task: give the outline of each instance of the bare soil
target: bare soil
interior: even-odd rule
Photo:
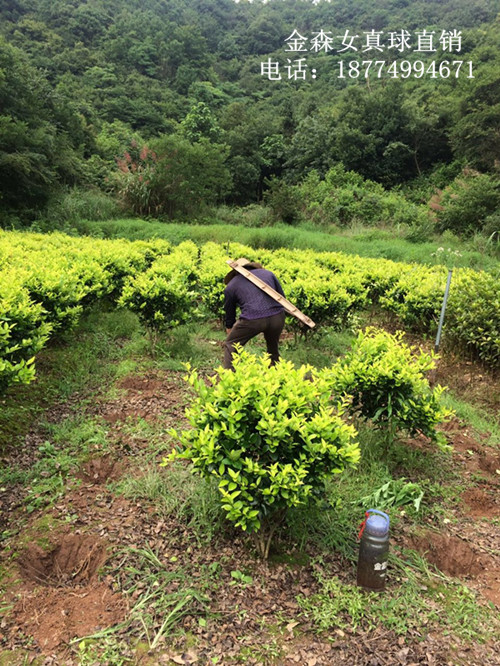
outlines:
[[[33,638],[38,649],[44,654],[51,654],[60,647],[68,644],[72,638],[92,635],[98,631],[117,624],[124,619],[128,605],[121,595],[111,591],[106,583],[95,583],[87,586],[79,585],[69,589],[47,587],[23,591],[13,610],[16,625],[10,628],[10,634],[15,638],[17,632]]]
[[[466,542],[455,536],[427,530],[422,534],[409,541],[409,546],[425,556],[428,561],[443,572],[455,577],[476,577],[482,570],[485,564],[486,558],[476,551]]]
[[[113,424],[120,421],[126,421],[130,416],[134,419],[141,417],[147,421],[151,421],[164,417],[165,412],[178,412],[183,415],[183,393],[178,376],[174,375],[175,379],[163,377],[142,377],[130,376],[126,377],[118,383],[118,388],[124,391],[124,397],[102,403],[96,412],[107,422]]]
[[[105,456],[95,457],[85,463],[81,471],[80,476],[82,480],[88,483],[100,484],[104,484],[109,480],[116,480],[120,478],[122,474],[123,466],[119,461],[113,459],[109,454]]]

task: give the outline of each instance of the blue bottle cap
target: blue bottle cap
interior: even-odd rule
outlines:
[[[382,512],[377,511],[373,510],[369,510],[370,515],[367,517],[365,529],[368,533],[374,536],[383,536],[387,534],[389,530],[389,525],[390,523],[388,515]]]

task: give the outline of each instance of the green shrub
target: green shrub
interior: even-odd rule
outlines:
[[[92,189],[74,188],[70,190],[60,192],[51,198],[43,215],[43,220],[37,224],[43,231],[49,231],[58,228],[64,228],[72,223],[82,220],[100,221],[118,217],[122,211],[116,199],[96,188]]]
[[[226,224],[236,225],[251,228],[259,228],[267,226],[273,223],[271,213],[269,209],[263,205],[254,203],[241,207],[230,207],[226,205],[220,206],[215,209],[212,216],[219,222]]]
[[[393,285],[389,288],[385,294],[380,296],[380,303],[383,307],[395,312],[403,323],[413,330],[435,332],[442,303],[446,281],[446,271],[444,267],[429,268],[423,272],[416,266],[411,270],[405,271]]]
[[[258,550],[263,557],[268,556],[272,535],[289,508],[317,500],[321,495],[327,478],[358,462],[360,453],[357,443],[353,442],[355,429],[341,420],[342,408],[332,408],[328,382],[308,366],[295,369],[291,363],[282,361],[272,368],[267,357],[256,358],[243,350],[234,358],[234,372],[220,368],[208,387],[196,371],[191,371],[187,379],[197,394],[186,414],[193,429],[174,434],[181,443],[163,463],[180,458],[191,460],[195,471],[205,477],[217,479],[222,506],[229,520],[242,529],[255,533]],[[310,380],[304,378],[310,372]]]
[[[491,175],[474,173],[465,177],[459,177],[441,195],[436,213],[438,231],[449,229],[458,235],[470,236],[477,231],[481,231],[486,224],[489,217],[497,211],[500,205],[500,183],[499,178]]]
[[[500,278],[498,271],[494,274],[474,271],[470,269],[461,269],[453,274],[447,311],[445,321],[445,333],[456,343],[460,344],[478,356],[481,360],[497,368],[500,361],[500,290],[499,286]]]
[[[189,241],[181,244],[169,254],[161,257],[154,262],[148,270],[127,279],[118,305],[127,307],[136,312],[142,322],[154,329],[164,329],[186,322],[193,317],[196,310],[196,299],[197,295],[194,289],[197,277],[195,263],[198,253],[197,247]]]
[[[272,219],[277,222],[282,222],[292,225],[297,223],[300,218],[300,211],[301,197],[297,188],[275,178],[266,181],[268,188],[263,195],[263,200],[269,208],[271,212]]]
[[[435,430],[436,425],[450,416],[451,412],[440,405],[440,397],[444,389],[439,386],[432,390],[423,374],[434,366],[433,356],[423,353],[415,356],[415,350],[402,342],[403,332],[398,332],[394,335],[369,328],[364,332],[360,332],[350,351],[325,373],[330,376],[332,389],[335,395],[351,397],[350,410],[375,423],[392,431],[397,428],[413,434],[422,433],[441,446],[445,444],[444,437]]]
[[[12,383],[29,383],[34,379],[35,371],[33,363],[35,354],[44,346],[52,330],[52,326],[44,320],[45,312],[41,305],[31,299],[28,291],[24,288],[21,275],[16,271],[11,269],[4,272],[2,281],[0,281],[0,394]]]
[[[229,149],[224,145],[211,143],[203,139],[198,142],[192,143],[179,135],[164,135],[143,147],[138,156],[126,152],[122,159],[118,160],[118,170],[113,179],[115,189],[125,204],[134,214],[158,217],[186,217],[201,214],[222,199],[229,190],[231,185],[230,173],[225,164]]]
[[[426,207],[409,202],[402,194],[395,192],[388,192],[378,183],[365,179],[355,171],[346,171],[342,164],[338,164],[327,172],[323,180],[315,170],[307,175],[305,180],[295,189],[298,195],[306,218],[318,224],[333,224],[341,226],[347,226],[357,222],[370,225],[383,224],[417,226],[421,227],[427,218]]]

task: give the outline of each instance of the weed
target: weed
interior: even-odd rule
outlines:
[[[477,595],[459,581],[448,581],[441,583],[432,590],[433,594],[439,598],[444,608],[446,621],[443,623],[447,632],[451,632],[464,640],[484,642],[491,635],[498,631],[500,627],[498,616],[496,621],[492,618],[491,609],[478,604]]]
[[[233,585],[239,585],[242,587],[246,587],[253,584],[253,580],[252,576],[246,574],[238,570],[232,570],[231,573],[232,580],[230,584]]]
[[[151,352],[154,357],[157,366],[170,370],[184,370],[184,363],[189,362],[197,367],[211,367],[220,364],[220,349],[209,341],[214,342],[214,333],[207,324],[200,324],[195,327],[190,324],[178,326],[167,333],[159,335],[151,348]]]
[[[354,632],[361,628],[370,630],[380,624],[400,635],[406,634],[409,630],[421,625],[424,618],[426,622],[437,622],[450,625],[440,611],[439,604],[428,594],[423,593],[430,588],[408,579],[399,586],[393,586],[384,593],[366,593],[354,585],[345,585],[336,577],[326,578],[321,573],[318,577],[323,592],[305,598],[299,597],[298,601],[307,616],[312,618],[320,631],[335,628],[344,629],[348,627]]]
[[[86,457],[92,452],[98,450],[101,454],[109,450],[108,438],[107,440],[108,431],[107,427],[101,421],[89,418],[81,414],[77,414],[59,422],[45,425],[51,439],[55,444],[64,445],[65,449],[82,458]]]
[[[482,434],[486,434],[487,438],[484,443],[493,446],[500,447],[500,423],[498,417],[477,406],[472,405],[459,399],[448,392],[444,397],[443,401],[446,406],[454,410],[459,418],[463,420],[469,424],[475,432]]]
[[[400,635],[427,623],[438,623],[445,631],[465,640],[483,641],[498,631],[499,621],[492,620],[490,610],[478,604],[476,595],[459,581],[455,581],[429,566],[425,559],[410,551],[400,556],[390,554],[389,563],[394,583],[385,592],[367,593],[353,585],[345,585],[336,577],[328,577],[320,566],[315,574],[321,585],[322,593],[306,597],[299,597],[298,601],[307,616],[312,618],[319,630],[350,627],[354,632],[359,628],[370,629],[380,624]]]
[[[64,494],[65,490],[65,479],[71,470],[75,470],[77,465],[73,456],[66,450],[58,451],[50,442],[46,442],[38,448],[41,456],[37,462],[33,465],[33,475],[27,488],[27,493],[25,498],[26,506],[26,510],[30,513],[56,500]]]
[[[112,638],[101,639],[97,645],[87,640],[83,640],[79,643],[78,648],[79,666],[97,666],[104,663],[108,666],[122,666],[132,663],[130,659],[123,656],[125,646],[120,644]]]
[[[245,663],[249,661],[252,663],[257,663],[268,664],[279,663],[274,661],[283,656],[282,648],[278,639],[274,637],[266,641],[262,641],[257,645],[253,644],[249,646],[242,647],[237,658],[239,663]],[[240,640],[241,642],[245,641],[244,635]],[[250,641],[254,640],[250,636]]]
[[[390,480],[383,484],[370,494],[361,498],[356,502],[352,502],[367,507],[368,506],[383,510],[408,505],[412,505],[417,512],[419,511],[421,502],[424,495],[424,491],[420,485],[416,483],[408,482],[404,477],[396,480]]]
[[[185,572],[181,569],[171,570],[151,548],[131,549],[126,551],[124,559],[116,571],[122,591],[129,595],[139,592],[136,601],[130,612],[127,624],[135,629],[140,639],[146,638],[150,649],[156,648],[162,638],[168,635],[175,626],[184,616],[204,612],[208,599],[197,589],[188,586]]]
[[[29,513],[51,503],[64,494],[66,478],[77,469],[80,463],[88,458],[89,454],[95,450],[106,451],[108,447],[107,440],[107,431],[102,424],[78,415],[53,424],[47,424],[46,428],[53,441],[46,441],[38,447],[39,457],[26,477],[24,482],[29,483],[25,499],[26,507]]]
[[[6,492],[6,486],[12,486],[18,484],[24,484],[28,481],[29,477],[29,471],[20,469],[15,467],[0,467],[0,492]]]
[[[299,343],[297,340],[283,343],[283,354],[287,359],[292,361],[296,365],[308,364],[319,368],[328,367],[342,354],[349,349],[354,338],[354,334],[350,331],[337,331],[332,327],[324,326],[310,334],[308,338]]]

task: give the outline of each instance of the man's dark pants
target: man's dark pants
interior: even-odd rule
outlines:
[[[250,339],[263,332],[267,347],[267,351],[271,358],[271,362],[273,365],[278,362],[279,358],[278,344],[280,336],[284,326],[285,318],[285,312],[283,311],[273,316],[250,320],[240,319],[234,325],[224,343],[224,360],[223,364],[226,369],[232,369],[232,359],[235,344],[245,345]]]

